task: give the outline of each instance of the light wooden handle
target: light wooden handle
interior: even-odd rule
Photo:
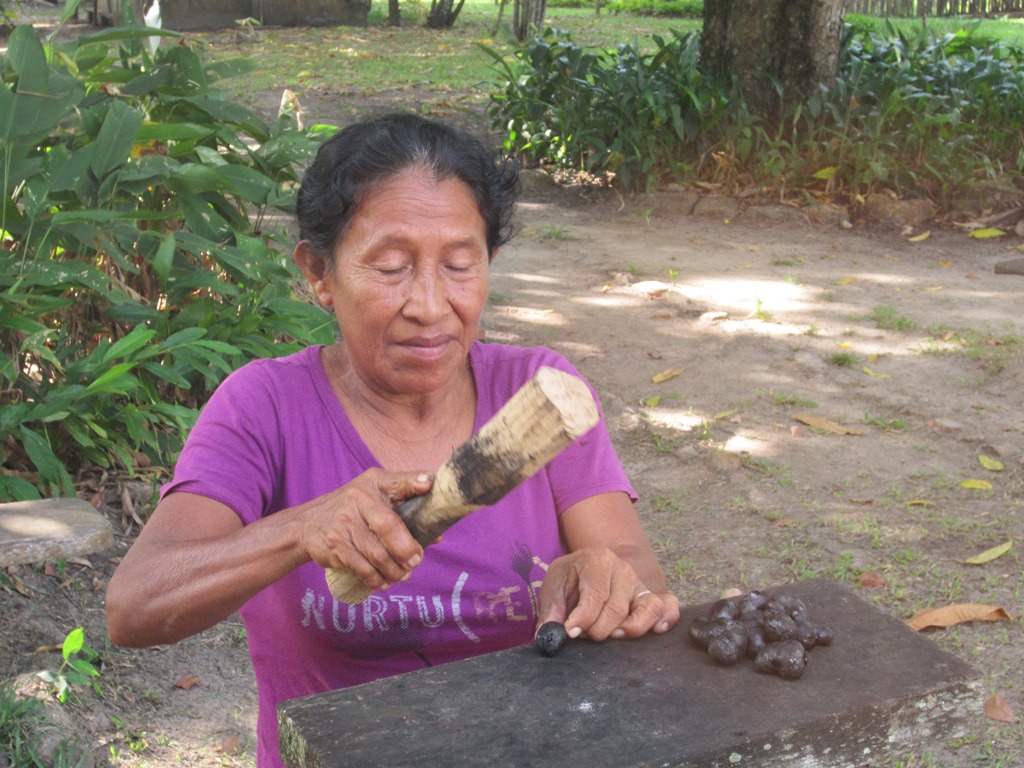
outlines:
[[[537,472],[573,441],[598,424],[598,409],[590,390],[580,378],[550,367],[542,367],[473,437],[459,447],[438,471],[431,489],[427,494],[407,500],[396,510],[419,543],[425,548],[446,530],[472,511],[496,503],[514,488]],[[328,568],[326,576],[329,589],[337,600],[349,603],[362,603],[373,592],[352,571],[342,568]]]

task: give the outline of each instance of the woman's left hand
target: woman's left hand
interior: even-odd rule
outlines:
[[[637,638],[649,632],[661,634],[668,631],[679,620],[680,608],[678,599],[670,593],[659,593],[649,590],[626,561],[607,548],[584,548],[554,560],[549,568],[541,589],[539,611],[541,622],[558,621],[564,624],[569,637],[584,635],[592,640],[599,641],[609,638]]]

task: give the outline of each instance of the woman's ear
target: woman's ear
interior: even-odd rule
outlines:
[[[309,282],[314,292],[322,306],[327,307],[333,305],[333,298],[327,287],[325,280],[326,268],[326,261],[317,254],[311,243],[307,240],[302,240],[296,245],[293,255],[294,262]]]

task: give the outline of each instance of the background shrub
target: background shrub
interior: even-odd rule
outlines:
[[[868,26],[848,27],[836,83],[798,101],[776,126],[753,117],[742,103],[729,102],[729,84],[704,79],[699,68],[699,35],[675,33],[669,40],[653,36],[654,50],[645,52],[633,44],[609,50],[579,48],[565,34],[553,29],[524,45],[509,62],[492,50],[497,78],[488,113],[496,126],[507,135],[506,148],[536,163],[600,174],[612,174],[628,190],[645,190],[669,180],[703,180],[735,186],[819,187],[853,196],[879,187],[927,196],[945,205],[978,178],[1024,170],[1024,72],[1021,48],[979,34],[976,27],[940,35],[925,26],[902,31],[887,24],[883,30]]]
[[[222,99],[213,87],[216,80],[247,65],[235,60],[208,65],[174,33],[161,33],[170,43],[150,52],[151,31],[121,27],[89,35],[67,45],[43,44],[30,26],[15,27],[6,56],[0,60],[0,180],[3,192],[0,222],[0,442],[3,454],[0,499],[74,494],[74,473],[89,466],[130,471],[141,465],[170,466],[209,391],[230,372],[252,358],[278,355],[332,336],[326,314],[293,296],[290,251],[274,219],[292,210],[298,170],[318,145],[316,132],[300,131],[288,115],[269,125],[252,112]]]

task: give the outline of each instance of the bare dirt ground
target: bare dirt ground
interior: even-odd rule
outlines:
[[[899,618],[951,603],[981,603],[1003,608],[1013,619],[963,624],[930,632],[932,640],[982,670],[986,697],[1000,693],[1017,713],[1024,711],[1024,655],[1021,541],[1024,531],[1024,276],[994,273],[995,263],[1020,256],[1014,236],[978,242],[953,229],[924,224],[931,237],[915,243],[895,229],[854,219],[852,229],[810,221],[801,211],[783,206],[739,208],[732,200],[702,197],[678,190],[635,198],[566,192],[533,175],[521,212],[522,233],[496,259],[485,329],[489,341],[549,345],[571,358],[599,390],[619,453],[641,495],[640,511],[676,593],[686,605],[715,598],[725,587],[756,588],[821,576],[837,579]],[[241,624],[232,620],[174,647],[137,651],[112,648],[105,638],[103,588],[137,528],[113,494],[104,507],[119,533],[116,548],[81,561],[11,569],[23,590],[0,590],[0,679],[21,675],[22,688],[36,688],[32,673],[61,664],[55,646],[77,625],[102,658],[101,692],[81,689],[64,705],[48,704],[62,737],[73,736],[86,746],[85,762],[137,768],[254,765],[255,692]],[[898,750],[870,764],[880,766],[1024,766],[1021,724],[987,719],[980,704],[962,733],[910,754]],[[985,565],[967,565],[961,561],[1010,540],[1014,548]],[[325,102],[317,118],[330,121],[332,106]],[[815,426],[800,420],[808,415],[829,420]],[[871,587],[859,584],[865,573],[878,577]],[[982,479],[990,488],[962,487]]]

